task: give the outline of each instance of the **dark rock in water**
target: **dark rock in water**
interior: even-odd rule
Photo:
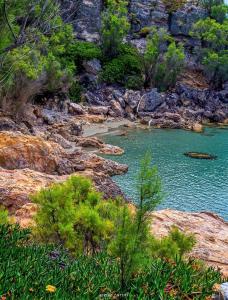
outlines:
[[[196,159],[201,159],[212,160],[217,159],[217,156],[205,153],[195,152],[188,152],[183,154],[185,155],[185,156]]]

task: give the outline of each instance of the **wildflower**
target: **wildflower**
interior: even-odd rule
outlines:
[[[51,285],[47,285],[46,287],[46,291],[50,293],[54,293],[56,291],[56,287]]]

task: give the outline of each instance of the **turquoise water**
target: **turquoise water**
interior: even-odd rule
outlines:
[[[120,176],[115,176],[114,180],[130,198],[137,202],[137,192],[135,187],[136,175],[139,168],[139,163],[146,151],[152,152],[153,162],[157,165],[163,184],[163,189],[166,195],[165,199],[158,209],[169,208],[187,211],[213,211],[228,221],[228,129],[211,128],[207,128],[203,134],[180,130],[170,130],[158,129],[142,130],[140,129],[129,131],[127,136],[118,136],[111,134],[102,137],[107,142],[122,147],[125,151],[125,155],[118,157],[112,157],[115,161],[128,164],[129,170],[127,174]],[[200,160],[189,158],[182,154],[189,151],[204,152],[219,156],[216,160]]]

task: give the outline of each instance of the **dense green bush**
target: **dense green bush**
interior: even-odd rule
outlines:
[[[170,88],[175,86],[177,79],[178,75],[180,74],[184,67],[184,60],[185,56],[184,54],[184,50],[182,46],[177,47],[175,43],[174,42],[169,45],[169,46],[161,62],[157,64],[155,71],[154,79],[154,83],[157,88],[161,91],[165,91]]]
[[[7,224],[9,220],[8,216],[8,212],[4,207],[0,206],[0,225],[2,225]]]
[[[102,201],[101,194],[97,193],[93,188],[90,180],[79,176],[73,176],[63,183],[54,185],[48,189],[44,189],[32,197],[33,201],[39,205],[39,209],[35,217],[36,225],[34,228],[34,236],[40,240],[46,242],[59,243],[77,254],[85,254],[94,253],[100,250],[102,244],[111,237],[114,226],[114,215],[110,216],[105,212],[107,207],[113,215],[117,211],[118,203],[110,200],[108,203]]]
[[[191,33],[194,37],[198,38],[201,42],[201,49],[198,49],[198,54],[200,53],[201,60],[205,68],[205,72],[208,77],[210,81],[211,85],[217,88],[221,88],[222,84],[227,81],[228,75],[228,38],[228,20],[226,20],[221,24],[215,20],[210,18],[204,19],[206,20],[201,20],[194,25]]]
[[[211,10],[211,17],[221,24],[224,22],[227,17],[228,11],[228,5],[220,4],[222,5],[213,6]]]
[[[181,72],[184,66],[184,50],[182,46],[177,47],[175,43],[167,32],[163,29],[157,30],[153,28],[150,34],[147,39],[147,45],[146,50],[143,56],[143,69],[145,81],[145,87],[157,87],[161,91],[165,91],[169,88],[174,86],[176,82],[178,76]],[[171,44],[168,46],[169,42]],[[167,50],[163,49],[167,48]]]
[[[100,59],[101,59],[102,55],[101,48],[94,43],[82,41],[78,41],[73,43],[72,43],[67,50],[66,55],[66,57],[70,59],[75,62],[76,65],[81,67],[83,61],[86,60],[90,60],[95,58]]]
[[[69,97],[71,101],[76,103],[80,103],[82,99],[82,93],[83,89],[81,85],[80,85],[78,81],[75,80],[71,86],[69,90]]]
[[[212,7],[224,4],[224,0],[200,0],[200,4],[207,10],[209,14],[211,14],[212,8]]]
[[[0,33],[1,37],[0,48],[0,62],[1,66],[0,73],[0,98],[4,103],[11,102],[16,106],[25,104],[35,94],[44,91],[51,91],[65,87],[69,84],[76,69],[73,62],[64,58],[66,52],[73,39],[73,33],[72,26],[64,24],[60,16],[59,7],[57,1],[50,0],[44,1],[28,0],[18,1],[14,0],[12,1],[0,1],[0,8],[1,13],[0,22]]]
[[[123,0],[106,0],[106,8],[102,15],[102,28],[101,32],[102,38],[102,47],[105,58],[106,57],[112,58],[117,56],[119,53],[119,47],[123,41],[124,38],[130,29],[130,25],[128,21],[127,14],[128,13],[127,8],[127,1]]]
[[[118,83],[130,88],[134,89],[141,88],[143,84],[142,75],[141,58],[137,50],[132,47],[128,45],[121,45],[119,48],[119,56],[107,62],[105,62],[101,76],[101,79],[108,83]]]
[[[202,264],[194,260],[187,261],[177,260],[170,262],[166,260],[158,259],[152,259],[144,269],[143,272],[136,272],[129,282],[127,287],[122,291],[119,282],[119,273],[120,261],[104,253],[93,256],[81,256],[76,259],[69,257],[64,250],[58,248],[53,245],[40,245],[32,243],[30,239],[29,231],[20,229],[16,226],[0,226],[0,297],[8,299],[56,299],[60,300],[65,299],[99,299],[104,297],[108,299],[112,299],[120,294],[125,294],[125,299],[183,300],[184,299],[205,299],[213,293],[213,284],[222,282],[221,275],[211,268],[204,267]]]

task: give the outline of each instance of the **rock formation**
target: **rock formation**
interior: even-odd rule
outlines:
[[[151,229],[154,234],[159,237],[167,235],[170,229],[173,225],[177,226],[181,230],[191,233],[195,234],[197,241],[197,243],[192,253],[191,253],[194,257],[199,258],[205,261],[210,265],[215,267],[219,267],[225,276],[228,276],[228,223],[216,215],[208,212],[192,213],[171,210],[167,209],[162,211],[154,212],[152,215],[152,224]]]

